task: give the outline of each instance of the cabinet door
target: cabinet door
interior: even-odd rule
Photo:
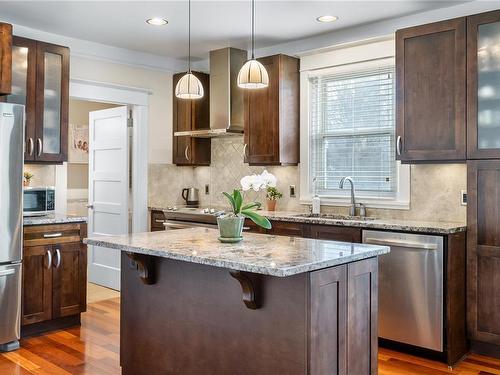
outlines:
[[[320,239],[346,242],[361,243],[361,229],[355,228],[345,227],[341,227],[326,225],[310,225],[310,237],[316,239]]]
[[[500,56],[497,51],[500,40],[500,10],[472,16],[467,18],[467,68],[468,142],[468,159],[500,158]]]
[[[35,131],[36,91],[36,41],[24,38],[14,36],[12,50],[12,94],[5,97],[5,101],[10,103],[21,104],[25,106],[25,152],[24,157],[25,161],[33,161],[35,158],[35,145],[36,135]]]
[[[4,23],[0,23],[0,95],[10,94],[12,89],[11,81],[12,77],[11,73],[12,71],[12,25]]]
[[[245,90],[245,103],[246,107],[245,116],[245,127],[244,134],[246,146],[246,159],[248,163],[253,164],[266,165],[279,164],[280,160],[279,150],[280,144],[279,123],[280,119],[279,102],[279,84],[280,80],[279,55],[257,59],[263,64],[267,71],[269,78],[269,87],[253,90]]]
[[[185,73],[178,73],[173,75],[173,132],[187,131],[191,130],[192,100],[182,99],[175,98],[175,88],[178,82]],[[185,136],[179,137],[173,136],[173,163],[179,165],[191,165],[189,155],[191,144],[191,137]]]
[[[470,339],[500,345],[500,160],[468,161],[468,188],[469,200],[467,209],[468,223],[467,241],[468,245],[467,252],[468,304],[468,331]]]
[[[86,303],[86,281],[87,263],[85,247],[80,242],[52,245],[53,255],[53,318],[63,317],[76,314],[85,311]]]
[[[58,46],[37,41],[36,74],[36,150],[35,160],[43,162],[62,162],[67,160],[68,134],[69,76],[69,48]]]
[[[24,248],[23,268],[22,273],[23,277],[22,300],[22,325],[26,325],[52,319],[52,250],[51,246],[33,246]]]
[[[277,235],[297,237],[306,237],[306,226],[300,223],[275,221],[273,219],[272,223],[272,227],[268,232],[273,235]]]
[[[443,161],[466,160],[466,89],[465,85],[466,63],[465,18],[451,20],[399,30],[396,34],[396,72],[397,76],[396,95],[397,159],[404,161]]]

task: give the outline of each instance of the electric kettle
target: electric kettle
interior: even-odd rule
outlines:
[[[182,189],[182,197],[185,201],[187,206],[194,207],[198,207],[199,205],[199,191],[197,188],[189,187],[191,188],[186,188]]]

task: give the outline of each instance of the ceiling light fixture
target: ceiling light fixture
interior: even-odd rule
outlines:
[[[254,56],[255,34],[255,0],[252,0],[252,46],[252,54],[251,59],[246,62],[242,67],[239,72],[237,82],[239,87],[246,89],[253,89],[264,88],[269,85],[269,79],[268,74],[265,68],[261,63],[256,60]]]
[[[184,99],[201,99],[204,95],[204,91],[203,86],[199,79],[191,73],[191,32],[190,28],[191,18],[191,0],[189,0],[188,3],[188,71],[178,82],[175,89],[175,94],[177,98]]]
[[[150,25],[156,26],[160,26],[168,24],[168,22],[166,19],[154,17],[154,18],[147,19],[146,22],[147,23]]]
[[[334,22],[338,20],[338,18],[337,16],[329,15],[325,15],[321,16],[316,18],[316,19],[318,22],[327,23]]]

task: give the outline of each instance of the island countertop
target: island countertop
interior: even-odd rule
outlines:
[[[249,233],[245,233],[243,241],[235,244],[222,243],[218,241],[218,231],[214,229],[202,228],[191,228],[172,231],[160,232],[151,232],[117,236],[97,236],[83,240],[88,244],[132,253],[136,253],[207,265],[272,276],[285,277],[348,263],[388,253],[389,247],[383,246],[300,238]]]

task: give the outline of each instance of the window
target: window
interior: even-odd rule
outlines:
[[[339,183],[342,177],[351,176],[354,180],[357,198],[372,207],[409,208],[409,169],[396,161],[395,150],[395,67],[393,58],[385,58],[374,61],[345,64],[336,67],[303,72],[302,85],[308,86],[303,89],[302,101],[307,100],[306,106],[302,105],[302,109],[307,109],[307,114],[302,117],[307,121],[307,136],[302,138],[302,142],[308,142],[307,147],[301,147],[302,151],[307,150],[307,167],[301,169],[301,180],[307,179],[308,192],[300,197],[306,201],[314,194],[318,194],[326,204],[348,203],[349,189],[339,189]]]

